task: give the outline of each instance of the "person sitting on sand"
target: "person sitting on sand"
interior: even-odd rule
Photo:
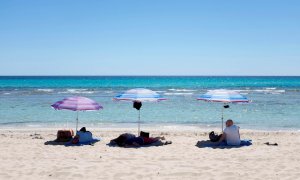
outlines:
[[[92,141],[93,139],[92,133],[89,131],[87,131],[85,127],[82,127],[78,132],[77,130],[76,136],[73,138],[72,143],[72,144],[76,144],[81,143]]]
[[[225,128],[223,133],[219,141],[218,142],[220,143],[224,141],[228,144],[226,145],[235,146],[239,146],[241,143],[239,129],[239,127],[235,125],[234,124],[233,120],[230,119],[226,121],[226,128]]]

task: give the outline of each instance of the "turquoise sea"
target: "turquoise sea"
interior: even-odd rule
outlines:
[[[300,130],[300,77],[241,77],[235,76],[231,77],[225,76],[109,76],[50,76],[27,76],[23,77],[19,76],[0,76],[0,127],[56,127],[69,125],[74,127],[76,113],[71,111],[55,111],[49,106],[57,101],[70,96],[83,96],[91,98],[103,105],[104,109],[100,111],[88,112],[80,112],[80,126],[102,127],[107,125],[120,127],[133,125],[137,120],[137,111],[132,108],[132,104],[128,102],[116,102],[111,100],[115,95],[129,89],[139,87],[153,89],[169,100],[158,103],[144,103],[141,112],[142,123],[148,126],[161,124],[164,125],[178,126],[183,125],[205,127],[220,127],[220,121],[222,106],[220,103],[209,103],[196,100],[197,96],[204,93],[208,90],[217,89],[229,89],[237,91],[251,99],[253,103],[247,104],[232,104],[230,108],[224,111],[225,119],[232,118],[241,128],[250,129],[273,130]]]

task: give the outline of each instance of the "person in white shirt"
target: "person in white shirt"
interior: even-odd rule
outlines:
[[[223,133],[219,141],[219,143],[223,142],[225,140],[227,143],[227,145],[234,146],[239,146],[241,143],[239,129],[239,127],[235,125],[234,124],[233,120],[230,119],[226,121],[226,128],[225,128]]]

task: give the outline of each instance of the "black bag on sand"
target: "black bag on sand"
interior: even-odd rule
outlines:
[[[219,135],[213,131],[209,133],[209,138],[211,142],[218,142],[220,139],[222,135],[222,134]]]
[[[151,133],[141,131],[140,134],[141,137],[149,138],[150,134]]]

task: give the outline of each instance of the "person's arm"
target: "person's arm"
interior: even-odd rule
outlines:
[[[220,143],[226,139],[226,135],[224,131],[221,137],[218,142],[219,143]]]
[[[163,136],[159,137],[154,137],[153,140],[156,141],[161,140],[165,140],[165,137]]]
[[[240,140],[240,130],[239,132],[240,128],[239,126],[238,128],[238,132],[239,138]]]

